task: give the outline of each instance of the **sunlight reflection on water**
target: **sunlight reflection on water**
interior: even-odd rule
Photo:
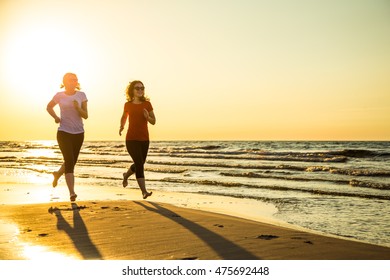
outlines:
[[[9,243],[10,243],[16,240],[19,233],[19,230],[17,226],[13,224],[8,223],[1,221],[0,222],[0,244]]]
[[[0,221],[0,248],[5,252],[9,251],[6,258],[14,259],[18,259],[20,258],[30,260],[73,260],[78,259],[73,256],[56,252],[50,251],[50,248],[45,246],[35,245],[19,241],[18,237],[20,233],[20,231],[17,225],[5,222],[6,221]]]
[[[51,250],[47,247],[41,246],[28,244],[26,243],[22,243],[23,251],[23,255],[26,259],[33,260],[74,260],[75,258],[71,256],[68,255],[50,251]]]

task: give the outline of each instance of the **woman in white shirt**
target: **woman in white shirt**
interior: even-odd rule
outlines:
[[[53,172],[54,179],[53,182],[53,187],[56,187],[59,179],[64,173],[65,175],[66,183],[68,187],[71,201],[75,201],[77,196],[74,190],[74,167],[77,161],[82,144],[84,140],[84,130],[82,118],[88,119],[87,98],[84,92],[79,91],[80,87],[77,76],[72,73],[66,73],[63,78],[63,83],[61,87],[65,87],[65,91],[58,92],[48,104],[47,109],[48,113],[54,118],[55,122],[59,124],[57,135],[58,144],[64,159],[64,162],[58,171]],[[58,104],[60,108],[60,117],[58,117],[53,108]]]

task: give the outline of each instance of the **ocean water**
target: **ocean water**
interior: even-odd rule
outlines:
[[[204,194],[210,196],[223,196],[267,202],[275,205],[278,210],[274,218],[299,226],[326,233],[355,239],[374,244],[390,247],[390,142],[320,142],[286,141],[151,141],[145,172],[149,190]],[[39,178],[56,170],[62,162],[62,156],[55,141],[33,141],[31,142],[0,142],[0,176],[6,176],[8,184],[16,181],[23,174],[33,175]],[[78,180],[85,180],[92,186],[116,186],[121,189],[121,174],[130,166],[131,161],[123,142],[113,141],[84,142],[75,173]]]

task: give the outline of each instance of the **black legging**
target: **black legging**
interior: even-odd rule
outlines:
[[[77,161],[81,147],[83,143],[84,139],[84,133],[78,134],[72,134],[65,132],[61,131],[57,131],[57,140],[58,144],[63,156],[65,164],[65,174],[74,172],[74,167]]]
[[[133,160],[134,164],[132,164],[130,168],[132,172],[136,173],[136,178],[145,178],[144,173],[144,164],[145,164],[148,151],[149,147],[149,141],[126,140],[126,147],[128,152]]]

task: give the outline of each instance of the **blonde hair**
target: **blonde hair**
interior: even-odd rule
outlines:
[[[64,88],[65,86],[65,81],[69,79],[72,75],[73,76],[77,78],[77,75],[73,73],[66,73],[63,77],[63,82],[60,86],[60,88]],[[76,87],[77,90],[80,90],[81,88],[79,82]]]

